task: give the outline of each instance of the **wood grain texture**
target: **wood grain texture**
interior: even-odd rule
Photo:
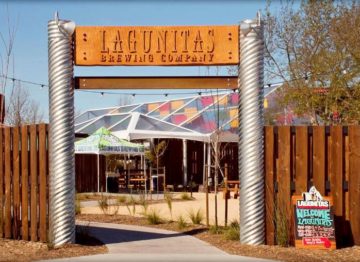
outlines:
[[[360,177],[359,173],[360,167],[360,126],[350,126],[349,129],[350,159],[349,168],[349,214],[351,231],[354,242],[355,245],[360,246],[360,209],[359,205],[360,195]]]
[[[5,134],[5,152],[4,156],[5,160],[5,218],[4,216],[5,224],[5,238],[11,238],[11,219],[12,221],[11,214],[12,205],[11,196],[11,128],[7,126],[4,130]]]
[[[326,161],[326,150],[325,127],[323,126],[314,126],[313,129],[313,184],[322,195],[325,195],[326,172],[326,165],[325,167]]]
[[[37,127],[36,125],[32,125],[31,127],[30,125],[30,179],[31,183],[30,187],[31,195],[31,200],[30,204],[31,208],[30,214],[31,220],[31,232],[30,230],[31,237],[31,241],[37,241],[38,235],[38,217],[37,213],[38,199],[38,182],[37,163],[38,159],[37,154]]]
[[[21,202],[22,208],[21,207],[22,213],[21,211],[22,221],[22,239],[24,240],[28,240],[29,238],[29,220],[28,216],[29,202],[29,195],[28,197],[29,191],[29,183],[28,178],[29,180],[29,176],[28,155],[29,157],[28,148],[28,127],[26,126],[22,126],[21,129],[21,168],[22,198]]]
[[[4,233],[4,186],[3,188],[4,182],[4,165],[1,163],[4,163],[4,153],[3,155],[4,150],[3,139],[4,129],[2,128],[0,128],[0,238],[2,238]]]
[[[47,227],[47,205],[48,201],[47,196],[47,168],[46,135],[46,124],[40,124],[39,127],[39,201],[40,199],[39,208],[39,228],[40,226],[39,235],[40,241],[45,242],[47,241],[47,235],[46,231]]]
[[[200,76],[186,77],[182,76],[174,77],[118,77],[89,77],[84,76],[75,78],[75,88],[78,89],[233,89],[238,89],[238,76]]]
[[[265,128],[265,204],[266,234],[266,245],[275,245],[275,226],[274,222],[275,206],[274,202],[275,200],[274,184],[275,178],[275,165],[274,132],[274,127],[270,126]]]
[[[13,226],[12,224],[13,232],[13,237],[17,240],[20,234],[19,229],[20,231],[20,196],[20,172],[19,145],[19,127],[14,127],[12,128],[13,132],[12,150],[13,152],[13,169],[13,178],[12,182],[13,192]]]
[[[296,127],[296,140],[295,173],[295,188],[296,194],[300,194],[303,192],[307,192],[308,172],[309,165],[308,160],[309,147],[308,144],[308,127],[306,126],[300,126]]]
[[[282,219],[286,218],[286,223],[288,230],[288,236],[294,235],[291,229],[292,220],[291,219],[292,215],[291,204],[291,151],[291,130],[290,126],[279,126],[278,129],[278,137],[279,165],[277,175],[278,190],[277,197],[277,210],[278,214],[277,217]]]
[[[93,66],[98,65],[104,66],[125,65],[149,66],[170,65],[214,65],[239,64],[239,28],[236,24],[235,26],[77,26],[75,32],[75,65]]]
[[[343,199],[344,198],[343,193],[343,184],[344,172],[343,174],[344,168],[343,163],[344,151],[343,130],[343,126],[332,126],[330,132],[332,141],[331,144],[331,174],[330,179],[331,195],[333,196],[334,204],[334,215],[339,217],[343,215],[343,210],[344,206]]]

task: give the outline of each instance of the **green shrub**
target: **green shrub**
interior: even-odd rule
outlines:
[[[178,229],[182,230],[183,229],[187,226],[187,224],[184,217],[180,215],[177,220],[177,223]]]
[[[165,192],[164,195],[165,200],[167,204],[169,211],[170,211],[171,219],[172,221],[172,205],[173,197],[171,193],[169,192]]]
[[[116,202],[119,204],[123,204],[126,203],[127,199],[127,197],[125,196],[119,196],[116,198]]]
[[[289,227],[287,218],[286,214],[282,210],[276,209],[276,241],[278,245],[283,246],[285,247],[289,245]]]
[[[158,211],[156,209],[152,209],[147,215],[146,213],[146,218],[149,224],[154,225],[162,223],[162,219],[161,218]]]
[[[139,199],[139,203],[143,208],[143,214],[146,216],[148,208],[149,205],[147,199],[146,201],[146,197],[145,194],[141,194]],[[133,204],[133,209],[134,207],[134,202]],[[136,205],[136,202],[134,199],[135,203]],[[134,212],[135,214],[135,211]]]
[[[192,200],[191,196],[189,194],[185,192],[183,192],[180,196],[181,200]]]
[[[98,201],[99,208],[100,208],[104,215],[108,214],[109,209],[109,205],[108,203],[109,197],[104,195],[101,195],[101,197]]]
[[[223,234],[223,230],[218,226],[212,225],[214,226],[210,226],[209,229],[209,233],[212,234]]]
[[[203,220],[204,216],[201,210],[202,209],[198,209],[196,212],[193,210],[191,210],[188,212],[190,220],[191,220],[193,224],[197,225],[201,224],[202,220]]]
[[[228,228],[227,227],[224,233],[224,235],[225,239],[230,240],[239,240],[240,238],[240,229],[239,222],[236,220],[232,220]]]
[[[136,201],[132,195],[125,203],[130,215],[133,216],[135,215],[136,211]],[[132,209],[129,207],[132,206]]]

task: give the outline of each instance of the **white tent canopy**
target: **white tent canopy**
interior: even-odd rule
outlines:
[[[94,131],[94,129],[104,126],[116,136],[123,139],[129,140],[135,140],[156,138],[181,139],[192,140],[206,142],[210,142],[210,134],[203,134],[177,125],[137,112],[129,112],[131,113],[105,115],[97,118],[94,120],[89,122],[85,125],[80,126],[76,131],[78,133],[90,133]]]

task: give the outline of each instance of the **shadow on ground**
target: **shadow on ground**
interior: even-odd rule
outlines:
[[[102,227],[85,226],[81,225],[77,225],[77,230],[84,232],[89,235],[99,239],[105,244],[110,244],[130,242],[136,241],[149,240],[168,238],[183,236],[185,234],[177,233],[153,233],[149,232],[139,231],[120,229],[114,229]]]

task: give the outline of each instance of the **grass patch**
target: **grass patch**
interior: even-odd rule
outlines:
[[[116,202],[119,204],[125,204],[127,200],[127,197],[125,196],[119,196],[116,198]]]
[[[188,213],[190,219],[194,225],[198,225],[201,224],[201,223],[204,218],[204,216],[201,210],[201,209],[196,210],[198,211],[190,210]]]
[[[184,192],[180,195],[180,199],[183,200],[192,200],[191,196],[187,193],[185,192]]]
[[[289,246],[289,227],[287,217],[283,211],[281,209],[277,208],[276,213],[276,241],[278,245],[285,247]]]
[[[143,208],[143,214],[146,216],[148,209],[148,205],[149,207],[148,200],[147,202],[145,194],[141,194],[139,199],[139,203]],[[136,201],[135,202],[136,204]]]
[[[135,215],[136,211],[136,201],[134,197],[132,195],[125,203],[126,206],[128,210],[130,215],[133,216]]]
[[[146,218],[148,223],[152,225],[162,224],[162,220],[159,213],[156,209],[152,209],[149,213],[146,214]]]
[[[187,224],[184,217],[181,215],[180,215],[177,220],[177,226],[179,230],[181,230],[187,227]]]
[[[224,232],[224,236],[226,240],[231,240],[238,241],[240,238],[240,226],[238,221],[237,220],[233,220],[230,224],[226,229]]]
[[[109,202],[108,204],[109,197],[104,195],[101,195],[101,197],[98,201],[98,205],[101,210],[105,216],[106,215],[107,215],[109,211]]]
[[[212,234],[216,235],[223,234],[224,232],[222,228],[218,226],[213,225],[209,227],[209,233]]]
[[[169,192],[165,192],[164,195],[165,200],[167,204],[171,217],[171,221],[172,219],[172,209],[173,195]]]

